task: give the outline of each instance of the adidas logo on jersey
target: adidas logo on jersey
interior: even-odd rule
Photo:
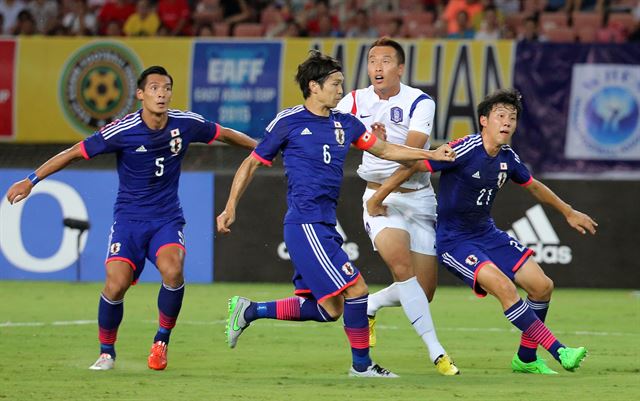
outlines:
[[[481,172],[477,171],[471,176],[474,178],[479,179],[481,178],[480,173]]]
[[[147,152],[147,150],[144,145],[142,145],[136,149],[135,152]]]
[[[301,133],[301,135],[312,135],[312,133],[309,129],[305,127]]]
[[[530,248],[536,253],[535,260],[540,263],[553,264],[569,264],[572,260],[572,251],[568,246],[560,245],[560,241],[541,205],[538,204],[526,211],[526,216],[519,219],[513,223],[512,230],[506,231],[509,235]]]

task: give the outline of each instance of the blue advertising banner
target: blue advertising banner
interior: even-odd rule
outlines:
[[[4,197],[0,205],[0,279],[21,280],[102,281],[105,276],[104,262],[107,252],[109,231],[113,221],[112,213],[118,186],[117,173],[110,171],[71,171],[61,172],[40,182],[26,200],[11,206]],[[214,178],[213,173],[202,173],[182,172],[179,194],[187,223],[185,230],[187,254],[185,265],[186,281],[209,283],[213,281],[213,244]],[[31,170],[3,169],[0,175],[0,187],[3,194],[11,184],[26,177]],[[64,218],[89,221],[91,227],[80,236],[80,270],[77,263],[78,230],[63,226]],[[160,282],[160,276],[155,267],[148,260],[140,281]]]
[[[279,103],[282,43],[278,42],[198,42],[194,43],[193,61],[192,66],[191,100],[190,109],[222,125],[236,129],[254,137],[261,137],[265,128],[278,112]]]
[[[514,86],[522,92],[524,109],[519,121],[517,133],[513,139],[513,147],[530,166],[535,174],[562,177],[640,178],[640,46],[633,44],[574,44],[530,43],[518,42],[514,74]]]

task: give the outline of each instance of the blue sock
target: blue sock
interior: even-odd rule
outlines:
[[[518,356],[521,361],[527,363],[535,361],[537,358],[537,344],[527,335],[523,333],[521,338],[521,342],[518,351]],[[545,321],[549,306],[549,302],[539,301],[534,301],[529,298],[527,298],[525,302],[541,321]]]
[[[322,322],[333,321],[329,314],[315,300],[298,297],[291,297],[289,298],[265,302],[252,302],[245,312],[244,317],[247,322],[251,322],[257,319],[262,319],[264,318],[273,319],[295,321],[305,321],[312,320]]]
[[[179,288],[172,288],[163,283],[162,284],[158,295],[158,299],[157,303],[159,312],[159,328],[154,338],[154,342],[161,341],[168,344],[170,339],[171,331],[175,326],[182,304],[185,284],[183,283]]]
[[[524,335],[529,336],[533,342],[541,345],[550,352],[555,359],[559,361],[558,349],[564,347],[555,337],[544,324],[529,307],[520,299],[503,313],[512,324],[522,331]]]
[[[110,354],[114,360],[116,357],[115,344],[117,337],[117,331],[123,317],[123,299],[118,301],[111,301],[102,294],[99,301],[98,320],[99,330],[100,352]]]
[[[363,296],[354,298],[345,298],[343,319],[345,332],[349,340],[351,346],[353,365],[354,369],[361,372],[366,370],[372,363],[369,353],[369,328],[367,314],[367,308],[368,294]]]

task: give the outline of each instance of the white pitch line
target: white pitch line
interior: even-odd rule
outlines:
[[[74,320],[70,321],[38,322],[0,322],[0,328],[21,327],[65,326],[80,325],[90,325],[97,324],[97,320]],[[477,332],[519,332],[514,328],[500,328],[490,327],[486,328],[460,327],[438,327],[438,331]],[[588,336],[640,336],[640,333],[622,332],[598,332],[581,330],[579,331],[554,331],[555,333]],[[261,324],[277,327],[296,328],[306,328],[323,325],[323,323],[313,322],[300,322],[298,323],[277,321],[269,319],[265,319]],[[178,324],[183,325],[208,326],[226,324],[226,320],[198,321],[184,321],[178,320]],[[403,330],[408,328],[393,325],[377,325],[378,328],[384,330]],[[157,324],[157,320],[142,320],[141,323]]]

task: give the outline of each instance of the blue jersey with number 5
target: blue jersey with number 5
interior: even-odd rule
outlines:
[[[529,185],[533,179],[530,173],[510,146],[504,145],[495,157],[490,156],[484,148],[481,135],[475,133],[450,143],[456,154],[456,160],[451,162],[424,161],[430,172],[441,171],[438,194],[437,225],[437,243],[445,246],[468,238],[478,237],[496,228],[491,215],[491,208],[497,193],[506,181],[510,179],[516,183],[525,186]]]
[[[343,177],[343,164],[351,143],[364,150],[372,146],[376,141],[375,136],[368,133],[364,125],[354,116],[333,110],[327,118],[310,113],[303,105],[281,111],[266,128],[264,137],[252,154],[256,158],[265,164],[270,165],[272,160],[281,152],[288,182],[287,202],[289,207],[283,222],[296,224],[319,223],[336,224],[336,208]]]
[[[104,127],[81,142],[83,156],[87,159],[103,153],[117,152],[117,169],[119,177],[119,187],[114,212],[114,218],[142,220],[158,220],[183,216],[178,196],[179,178],[181,171],[181,163],[189,144],[193,142],[212,143],[219,133],[219,125],[206,120],[199,114],[169,109],[167,125],[161,130],[152,130],[142,121],[140,109]]]

